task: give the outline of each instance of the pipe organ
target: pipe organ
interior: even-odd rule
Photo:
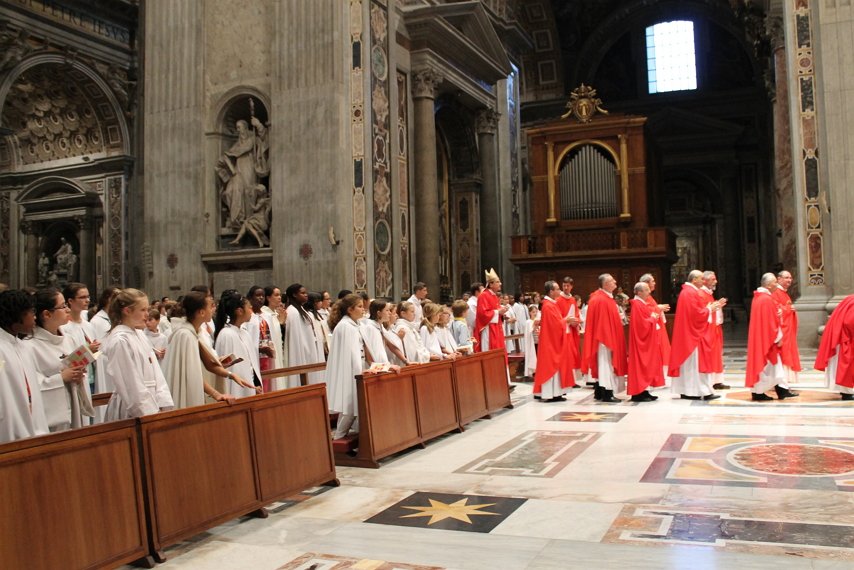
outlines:
[[[560,168],[559,177],[561,220],[591,220],[617,217],[619,196],[618,192],[616,164],[593,144],[588,143],[579,146],[566,156]]]

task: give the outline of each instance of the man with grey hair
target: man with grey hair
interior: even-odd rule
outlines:
[[[759,286],[754,293],[749,322],[747,365],[745,385],[751,389],[753,401],[769,401],[773,399],[765,393],[773,387],[779,400],[800,395],[788,389],[780,353],[780,348],[783,335],[780,319],[781,312],[772,296],[772,292],[777,286],[776,276],[772,273],[764,273]]]
[[[652,385],[664,385],[663,370],[658,335],[658,330],[660,326],[658,313],[646,302],[651,293],[649,285],[639,281],[634,287],[635,297],[630,301],[631,313],[629,332],[628,378],[627,392],[633,402],[645,402],[658,400],[648,390]]]
[[[789,271],[783,270],[777,273],[777,287],[772,292],[772,296],[777,304],[781,311],[781,320],[783,335],[780,354],[788,383],[797,383],[801,366],[797,341],[798,325],[798,316],[788,291],[794,279]]]
[[[663,371],[661,384],[657,384],[657,377],[651,387],[660,387],[665,385],[664,379],[667,375],[667,369],[670,357],[671,345],[666,328],[667,319],[665,313],[670,311],[670,304],[658,304],[652,294],[656,289],[656,281],[654,277],[651,273],[646,273],[639,278],[639,282],[647,284],[650,291],[650,295],[646,297],[646,302],[650,306],[651,310],[659,315],[659,326],[657,333]]]
[[[713,312],[711,321],[708,326],[706,334],[700,346],[699,360],[700,372],[708,374],[714,389],[719,390],[731,388],[722,382],[724,377],[723,356],[723,311],[719,309]],[[700,289],[701,296],[708,305],[715,301],[714,292],[718,283],[715,271],[703,271],[703,284]]]
[[[560,287],[556,281],[546,281],[544,288],[545,296],[543,300],[540,321],[539,345],[537,365],[534,377],[534,384],[533,391],[535,398],[540,397],[543,402],[551,402],[566,401],[564,395],[568,388],[572,386],[571,377],[567,377],[563,371],[566,367],[563,361],[564,350],[563,345],[566,341],[565,329],[566,321],[557,303],[560,292]]]
[[[699,293],[703,282],[703,273],[696,269],[689,272],[687,282],[683,284],[677,303],[668,373],[672,380],[673,393],[679,393],[682,399],[695,400],[711,400],[719,398],[713,391],[708,374],[700,372],[699,350],[714,312],[727,304],[725,299],[707,304]]]
[[[617,286],[616,280],[608,273],[599,276],[600,288],[589,296],[582,361],[582,372],[588,374],[595,382],[595,399],[604,402],[619,402],[613,395],[622,391],[627,373],[627,360],[625,335],[619,310],[612,294]]]

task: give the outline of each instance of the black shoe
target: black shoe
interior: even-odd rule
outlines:
[[[841,400],[846,401],[854,401],[854,394],[842,393],[841,394]]]
[[[532,397],[536,400],[540,400],[542,399],[540,395],[535,395]]]
[[[659,397],[654,396],[647,391],[644,391],[639,394],[631,396],[631,402],[645,402],[656,401]]]
[[[732,387],[723,383],[716,383],[713,385],[713,389],[718,390],[728,390]]]
[[[602,400],[604,391],[606,390],[600,386],[597,383],[594,388],[594,399],[598,401]]]
[[[777,395],[778,399],[782,400],[786,398],[796,397],[799,396],[799,393],[790,390],[786,388],[783,388],[779,386],[775,386],[775,391]]]
[[[594,387],[598,386],[598,382],[589,382],[589,381],[585,384],[589,387]]]
[[[566,397],[561,396],[557,396],[552,398],[544,400],[540,400],[544,403],[560,402],[567,401]]]
[[[681,399],[690,400],[700,400],[703,398],[699,396],[688,396],[683,394],[683,395],[680,396]]]
[[[702,398],[705,401],[709,401],[717,399],[718,399],[722,396],[715,394],[709,394],[711,395],[707,395]]]
[[[752,401],[771,401],[774,399],[764,393],[752,393],[752,398],[751,396]]]
[[[614,403],[621,402],[622,400],[614,397],[613,390],[602,389],[602,395],[600,401],[604,403]]]
[[[509,384],[509,392],[513,392],[516,388],[516,384]]]

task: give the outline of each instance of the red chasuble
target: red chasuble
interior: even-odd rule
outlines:
[[[598,360],[597,356],[599,345],[602,344],[612,351],[612,365],[615,376],[625,376],[627,372],[627,359],[624,329],[618,308],[614,299],[603,290],[599,289],[591,294],[588,301],[585,330],[585,340],[583,352],[583,372],[595,379],[599,379]]]
[[[573,385],[572,379],[564,376],[564,357],[565,353],[563,345],[570,337],[565,334],[565,322],[557,302],[548,297],[543,300],[540,319],[539,345],[537,355],[537,366],[535,372],[533,394],[540,394],[542,385],[549,380],[559,371],[561,385],[564,389]]]
[[[666,327],[666,320],[664,314],[660,312],[659,319],[659,327],[658,332],[662,366],[668,364],[670,359],[671,346]],[[646,301],[652,312],[659,312],[657,301],[650,295]],[[660,383],[653,382],[651,385],[654,387],[664,386],[664,378],[662,373]]]
[[[778,361],[780,350],[775,342],[780,328],[780,322],[777,312],[777,305],[769,291],[755,291],[751,308],[748,335],[748,344],[747,367],[745,382],[745,387],[753,387],[758,381],[759,375],[768,363],[774,364]]]
[[[680,367],[685,361],[700,344],[702,338],[705,334],[708,326],[708,320],[710,311],[700,294],[699,289],[689,283],[684,283],[678,299],[674,324],[673,335],[668,371],[668,377],[680,377]]]
[[[570,326],[564,320],[564,330],[566,337],[563,344],[563,362],[564,366],[561,372],[562,379],[565,378],[569,381],[569,386],[574,386],[575,384],[573,371],[581,368],[580,355],[580,335],[578,326]],[[555,301],[563,319],[570,313],[570,308],[574,308],[573,313],[575,317],[580,319],[580,312],[574,297],[561,294]]]
[[[798,319],[797,312],[794,310],[792,301],[787,292],[778,286],[772,293],[772,297],[782,310],[782,317],[781,317],[783,336],[781,350],[780,354],[783,364],[794,371],[802,371],[801,367],[797,342]]]
[[[854,388],[854,295],[849,295],[833,310],[823,332],[815,364],[817,370],[826,370],[829,360],[838,353],[837,369],[835,383],[849,388]]]
[[[494,349],[505,348],[505,339],[503,329],[502,320],[500,316],[495,324],[490,322],[495,314],[501,308],[498,296],[491,289],[485,289],[478,298],[475,325],[475,336],[478,342],[475,346],[475,352],[483,352]],[[480,342],[482,332],[485,327],[489,327],[489,342],[490,346],[486,347],[482,346]]]
[[[660,386],[664,384],[663,370],[661,356],[659,326],[659,318],[651,315],[658,310],[637,296],[630,301],[631,306],[629,332],[628,368],[627,393],[631,396],[638,395],[651,386]]]
[[[723,372],[723,336],[722,327],[715,322],[716,315],[712,314],[712,323],[710,323],[700,344],[699,357],[699,372],[704,373],[719,373]],[[706,306],[715,301],[714,295],[700,287],[699,294]]]

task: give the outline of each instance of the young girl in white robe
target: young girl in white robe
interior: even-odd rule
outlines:
[[[431,360],[439,360],[447,358],[453,358],[453,353],[449,354],[444,351],[439,339],[437,331],[437,325],[443,309],[438,305],[433,303],[428,303],[422,307],[423,315],[422,325],[420,331],[422,342],[431,355]]]
[[[86,375],[86,367],[68,367],[63,362],[63,358],[73,353],[78,347],[73,338],[62,334],[60,328],[67,323],[70,317],[68,306],[63,295],[56,288],[46,288],[38,291],[35,296],[36,326],[31,343],[49,427],[52,432],[81,427],[88,424],[94,413]]]
[[[76,347],[87,345],[93,354],[100,352],[100,342],[96,340],[96,336],[92,325],[87,319],[90,300],[90,293],[84,283],[72,282],[66,285],[62,292],[69,307],[71,315],[69,322],[60,328],[62,334],[72,338]],[[94,389],[95,375],[95,362],[87,366],[86,382],[91,394]],[[105,411],[101,408],[101,414]]]
[[[398,366],[406,366],[411,364],[406,356],[403,341],[404,332],[393,332],[393,324],[397,319],[397,305],[388,302],[386,309],[387,311],[387,317],[382,320],[382,331],[385,342],[386,354],[390,362]]]
[[[288,351],[289,367],[321,363],[325,361],[322,343],[317,338],[311,316],[303,307],[308,300],[308,294],[305,287],[300,284],[292,284],[286,290],[286,296],[288,301],[287,314],[287,325],[285,337],[285,342]],[[308,373],[308,384],[315,384],[323,382],[324,376],[323,371]],[[288,387],[300,386],[299,375],[287,377]]]
[[[0,444],[24,438],[47,434],[49,431],[34,363],[32,357],[31,343],[19,339],[17,335],[27,335],[32,334],[35,322],[32,300],[29,294],[19,290],[0,291],[0,359],[3,363],[0,367]]]
[[[415,310],[413,304],[407,301],[399,303],[398,310],[399,317],[392,328],[392,332],[397,333],[403,332],[402,341],[406,358],[409,363],[424,363],[431,361],[431,355],[424,345],[421,339],[420,328],[420,324],[415,321]]]
[[[165,375],[165,361],[169,339],[165,334],[160,331],[159,326],[161,315],[157,309],[150,308],[146,321],[146,325],[143,332],[145,336],[158,358],[158,362]],[[184,322],[184,318],[175,318],[176,325]],[[170,331],[175,329],[172,327]]]
[[[325,373],[330,412],[339,413],[338,423],[332,439],[339,439],[345,437],[351,429],[358,431],[357,417],[358,413],[358,402],[355,376],[362,374],[364,369],[363,356],[363,339],[358,322],[362,319],[364,312],[361,296],[354,294],[348,294],[334,305],[330,313],[329,323],[332,333],[329,356]]]
[[[138,417],[172,409],[173,402],[155,354],[142,332],[149,309],[148,299],[144,293],[135,289],[122,289],[115,296],[109,306],[109,313],[113,328],[102,344],[101,356],[98,362],[98,371],[114,389],[105,414],[105,421],[110,421]]]
[[[244,327],[253,315],[252,307],[250,301],[236,291],[227,289],[222,295],[216,316],[215,348],[217,353],[221,358],[231,355],[242,360],[229,368],[230,372],[237,375],[246,382],[246,386],[235,384],[231,392],[235,397],[240,398],[255,395],[261,385],[261,372],[257,347]]]

